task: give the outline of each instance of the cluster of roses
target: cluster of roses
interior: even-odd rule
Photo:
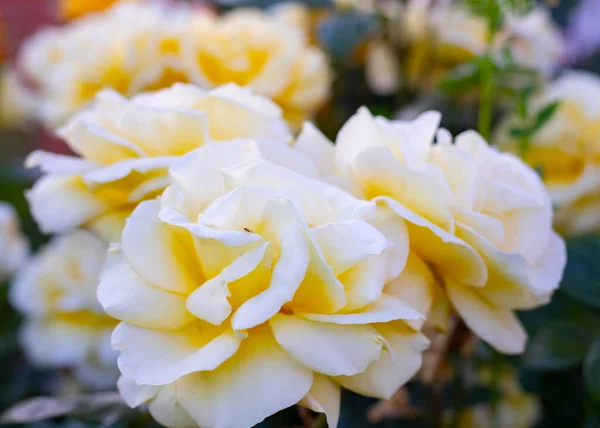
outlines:
[[[27,162],[46,172],[27,195],[34,216],[44,232],[64,234],[19,275],[11,292],[15,306],[37,316],[37,323],[27,331],[26,340],[40,359],[85,361],[87,369],[114,358],[106,337],[112,330],[112,348],[118,352],[119,391],[131,407],[145,403],[156,420],[167,426],[249,427],[278,411],[296,403],[326,414],[329,426],[337,426],[341,386],[366,396],[388,398],[419,370],[428,341],[420,329],[434,313],[436,326],[444,328],[451,317],[459,316],[476,335],[503,353],[521,353],[527,336],[513,311],[545,304],[561,279],[566,257],[563,240],[552,230],[552,205],[538,174],[518,158],[489,146],[475,131],[454,137],[440,126],[440,114],[427,111],[413,121],[389,121],[360,108],[331,142],[309,122],[295,138],[276,103],[231,83],[209,91],[184,83],[168,88],[127,98],[112,90],[101,91],[90,108],[73,117],[59,132],[77,156],[33,152]],[[95,288],[101,307],[89,304]]]
[[[386,120],[362,108],[340,129],[334,144],[306,119],[327,100],[331,77],[323,51],[309,43],[309,33],[279,9],[279,15],[241,9],[222,16],[180,5],[121,1],[102,13],[85,16],[68,26],[41,31],[24,47],[19,64],[35,92],[35,113],[50,125],[64,124],[58,132],[76,156],[35,151],[26,162],[44,173],[27,196],[33,214],[43,232],[58,235],[20,270],[11,286],[11,302],[27,318],[21,335],[25,351],[35,364],[51,367],[71,367],[84,382],[101,388],[117,384],[125,402],[134,407],[145,403],[156,420],[167,426],[248,427],[295,403],[325,413],[330,427],[338,424],[341,387],[372,397],[387,398],[417,373],[429,341],[421,331],[426,323],[445,330],[457,316],[480,338],[504,354],[522,353],[527,337],[514,312],[545,304],[558,286],[566,260],[564,242],[553,230],[552,202],[560,206],[555,224],[565,233],[598,227],[597,206],[600,171],[597,153],[600,82],[587,74],[571,73],[553,83],[534,103],[563,100],[554,117],[535,137],[524,161],[532,165],[542,164],[548,193],[537,173],[516,156],[491,147],[475,131],[453,136],[441,126],[438,112],[425,112],[413,121]],[[0,270],[14,270],[28,252],[9,212],[0,225],[11,238],[0,243],[15,260],[2,260]],[[515,142],[498,137],[499,147],[516,151]]]
[[[100,89],[111,88],[128,97],[141,91],[166,88],[177,82],[192,83],[207,89],[231,82],[249,87],[257,93],[275,100],[283,109],[287,122],[299,125],[326,102],[329,96],[331,76],[326,56],[320,48],[310,44],[303,31],[270,14],[251,9],[239,9],[220,16],[209,10],[184,3],[150,2],[123,0],[104,11],[83,16],[65,26],[49,27],[37,32],[23,47],[18,62],[34,95],[30,102],[33,115],[50,127],[61,125],[76,112],[86,106]]]

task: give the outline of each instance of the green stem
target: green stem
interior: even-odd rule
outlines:
[[[481,69],[481,82],[480,103],[478,123],[478,131],[487,142],[490,136],[492,117],[493,96],[494,84],[494,73],[493,64],[490,57],[489,48],[483,59],[483,63]]]

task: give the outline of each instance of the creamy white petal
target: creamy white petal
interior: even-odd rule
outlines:
[[[308,393],[299,404],[312,410],[319,413],[325,413],[328,426],[332,428],[337,427],[340,415],[341,399],[341,390],[340,386],[328,377],[314,372],[313,382],[311,388]]]
[[[118,361],[120,371],[126,376],[143,385],[165,385],[173,382],[184,375],[200,371],[213,370],[233,355],[239,348],[241,340],[233,331],[215,327],[207,323],[195,324],[178,331],[160,331],[136,327],[122,322],[113,332],[112,341],[113,347],[121,352]]]
[[[142,150],[146,156],[182,155],[206,143],[209,139],[208,133],[210,124],[204,112],[188,109],[142,106],[129,103],[119,110],[119,115],[116,119],[116,125],[120,133]]]
[[[182,190],[184,195],[186,215],[191,219],[195,219],[204,208],[224,193],[223,180],[221,170],[225,168],[260,156],[260,151],[256,142],[244,139],[237,139],[232,141],[213,143],[207,144],[181,157],[170,169],[170,175],[172,179]]]
[[[566,264],[567,259],[566,254],[566,248],[564,240],[556,233],[552,232],[550,239],[546,247],[545,253],[537,263],[533,265],[529,272],[529,279],[535,293],[545,293],[553,291],[559,286]]]
[[[384,144],[379,141],[379,130],[372,115],[366,108],[362,107],[357,113],[346,122],[337,135],[335,147],[335,162],[338,169],[346,175],[351,175],[355,159],[362,152],[371,147]]]
[[[433,303],[438,281],[429,267],[412,251],[408,257],[407,263],[405,268],[397,278],[385,286],[384,292],[396,297],[424,315],[428,315]],[[408,321],[407,323],[419,331],[422,326],[423,320]]]
[[[159,216],[160,220],[167,224],[189,231],[193,235],[198,238],[210,240],[215,240],[227,246],[236,247],[254,243],[261,239],[259,235],[236,230],[224,230],[214,229],[201,224],[191,222],[183,215],[175,209],[171,207],[166,207],[160,211]]]
[[[104,167],[98,168],[83,174],[82,177],[87,186],[93,189],[93,185],[108,183],[120,180],[135,172],[145,173],[157,170],[165,170],[178,158],[169,156],[158,157],[131,159],[120,161]]]
[[[385,205],[381,203],[377,205],[377,211],[371,223],[382,233],[388,241],[388,247],[386,251],[389,266],[388,281],[395,279],[405,268],[409,254],[409,237],[406,222],[399,216]]]
[[[177,384],[171,384],[162,387],[152,401],[148,402],[148,410],[154,419],[164,426],[171,428],[194,428],[198,426],[186,410],[180,404],[177,397]]]
[[[216,325],[221,324],[231,313],[231,306],[227,299],[231,295],[227,287],[228,283],[233,282],[247,275],[256,268],[263,259],[265,252],[269,243],[264,243],[259,246],[244,253],[228,266],[222,270],[220,274],[204,283],[189,296],[186,303],[188,310],[199,318]]]
[[[29,154],[25,161],[25,168],[33,168],[37,167],[46,174],[69,175],[82,174],[90,171],[100,166],[100,164],[82,159],[77,157],[53,153],[42,150],[35,150]]]
[[[131,379],[121,374],[117,382],[118,391],[125,402],[129,407],[134,408],[139,406],[147,402],[157,395],[160,389],[160,387],[148,385],[140,385]]]
[[[443,175],[435,164],[427,164],[421,169],[412,168],[398,161],[388,147],[372,147],[357,155],[354,165],[355,173],[365,191],[377,195],[388,195],[412,210],[415,214],[423,217],[446,231],[453,232],[452,194]],[[423,195],[429,195],[425,199]]]
[[[305,122],[293,148],[311,159],[315,164],[319,172],[323,176],[333,175],[336,173],[334,161],[335,151],[334,146],[311,122]]]
[[[403,385],[411,379],[420,368],[422,363],[422,353],[429,346],[429,342],[425,336],[397,323],[393,325],[387,324],[377,324],[376,327],[389,345],[390,349],[382,352],[382,356],[376,361],[372,362],[364,372],[351,376],[340,376],[335,378],[342,386],[360,394],[383,399],[389,399]]]
[[[235,355],[213,371],[196,373],[182,378],[177,385],[177,399],[198,425],[208,428],[252,427],[274,413],[297,403],[308,393],[312,384],[313,376],[311,370],[304,367],[287,354],[275,341],[269,329],[263,326],[251,331],[249,337],[243,340],[241,347]]]
[[[29,203],[29,207],[41,230],[46,233],[63,233],[83,224],[110,209],[108,202],[96,196],[87,189],[79,176],[45,176],[38,180],[31,190],[26,192],[26,197]]]
[[[101,275],[97,293],[97,297],[107,314],[113,317],[141,327],[164,329],[178,329],[193,321],[195,317],[187,311],[185,297],[151,285],[133,271],[121,253],[113,250],[109,254]]]
[[[349,312],[357,310],[377,301],[381,296],[384,286],[388,279],[390,267],[388,258],[385,254],[369,256],[365,261],[359,263],[339,276],[339,281],[343,284],[346,295],[346,305],[340,309],[344,312]]]
[[[285,303],[291,301],[305,276],[310,260],[309,246],[305,234],[306,226],[295,221],[298,215],[297,210],[288,199],[278,198],[270,199],[265,206],[265,212],[274,230],[278,230],[280,253],[279,258],[273,269],[270,286],[266,290],[243,303],[233,315],[231,323],[234,330],[244,330],[263,323],[278,312]]]
[[[279,165],[304,176],[312,178],[317,178],[319,174],[317,168],[311,159],[305,155],[278,141],[259,141],[258,144],[260,148],[261,156],[267,161]]]
[[[85,116],[88,112],[84,112],[80,117],[76,117],[72,120],[64,127],[59,130],[58,134],[68,143],[71,148],[85,159],[107,165],[124,159],[147,155],[142,149],[138,147],[132,142],[108,131]]]
[[[130,216],[123,231],[121,248],[126,261],[136,273],[153,285],[168,291],[179,293],[187,293],[195,289],[203,280],[200,268],[191,252],[193,248],[193,242],[184,240],[182,234],[178,235],[174,229],[159,218],[160,204],[158,200],[141,202]]]
[[[344,325],[312,321],[292,315],[286,315],[280,313],[271,318],[269,322],[277,343],[299,362],[317,372],[331,376],[356,374],[364,371],[371,362],[379,358],[384,341],[379,333],[369,325]]]
[[[332,323],[344,325],[352,325],[376,323],[383,323],[399,319],[406,320],[423,321],[426,317],[401,300],[389,294],[383,293],[378,300],[355,312],[329,315],[310,313],[295,312],[295,315],[310,320],[328,323]]]
[[[514,313],[510,310],[496,306],[478,294],[478,290],[472,287],[446,282],[447,293],[454,306],[470,329],[481,338],[499,351],[508,354],[519,354],[523,352],[527,338],[527,334]]]
[[[328,223],[317,227],[311,230],[325,258],[336,276],[341,274],[351,267],[364,260],[370,255],[375,255],[380,254],[387,248],[387,241],[384,235],[378,230],[365,221],[357,220],[347,220],[345,221]]]
[[[331,204],[323,190],[323,185],[320,181],[310,179],[278,165],[267,162],[261,159],[254,159],[222,170],[226,189],[230,190],[242,186],[251,186],[267,188],[287,189],[293,191],[294,195],[306,218],[307,223],[312,226],[324,224],[332,219],[332,209]]]
[[[472,247],[462,240],[438,227],[425,219],[415,214],[397,201],[388,197],[378,197],[377,200],[385,204],[409,223],[409,233],[411,245],[422,259],[432,264],[443,274],[465,283],[475,286],[482,286],[486,283],[488,274],[485,263],[481,257]]]

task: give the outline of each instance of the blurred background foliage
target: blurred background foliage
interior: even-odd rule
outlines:
[[[483,344],[448,343],[448,359],[442,363],[446,384],[426,386],[415,381],[386,404],[345,391],[343,397],[340,428],[445,426],[458,428],[479,427],[582,427],[589,428],[600,427],[600,236],[588,235],[568,239],[568,264],[561,288],[546,307],[519,314],[531,338],[526,353],[520,357],[504,357]],[[503,111],[514,110],[523,123],[510,131],[524,141],[549,119],[557,105],[550,104],[528,112],[528,99],[535,90],[536,81],[530,70],[520,67],[507,55],[499,63],[486,53],[459,65],[432,91],[424,95],[406,87],[390,95],[377,95],[367,86],[363,59],[364,41],[379,33],[386,18],[352,9],[332,12],[318,24],[314,37],[330,56],[336,75],[331,103],[315,119],[329,137],[334,137],[343,122],[363,104],[379,115],[409,117],[416,111],[433,107],[444,113],[444,125],[454,133],[473,128],[487,135]],[[156,426],[147,415],[127,409],[114,396],[80,395],[76,405],[61,397],[84,393],[65,372],[34,370],[27,364],[20,351],[17,334],[20,318],[7,303],[7,285],[0,286],[0,413],[20,402],[22,407],[5,414],[4,424],[18,426],[20,421],[36,428],[56,427],[69,428],[109,426],[114,427]],[[60,143],[41,128],[0,130],[0,198],[14,205],[34,249],[46,242],[29,214],[23,194],[35,178],[21,167],[23,157],[35,147],[55,147]],[[42,23],[57,20],[52,13],[53,3],[43,0],[0,0],[0,13],[5,19],[4,37],[13,45],[8,50],[10,54],[27,31]],[[279,413],[260,424],[260,428],[324,426],[324,421],[294,407]],[[574,11],[584,0],[549,1],[554,19],[567,33],[583,25],[573,21]],[[471,11],[485,16],[491,29],[496,31],[502,18],[497,0],[468,0]],[[509,100],[499,108],[455,96],[469,92],[482,93],[490,91]],[[217,0],[214,5],[224,10],[242,6],[266,8],[282,2],[276,0]],[[573,60],[573,67],[600,73],[600,50]],[[310,7],[332,7],[331,0],[303,0]],[[27,402],[32,396],[59,396],[51,403]],[[506,5],[517,8],[521,2],[507,1]],[[38,22],[26,24],[28,18]],[[475,347],[468,353],[464,347]]]

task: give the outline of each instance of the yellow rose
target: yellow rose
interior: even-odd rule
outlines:
[[[16,271],[24,263],[29,251],[29,243],[26,237],[22,233],[20,228],[19,219],[15,210],[10,204],[4,202],[0,202],[0,281],[4,281]]]
[[[298,403],[327,414],[329,426],[336,426],[339,413],[340,385],[361,394],[388,398],[419,369],[427,339],[404,322],[422,320],[422,316],[385,287],[404,267],[408,250],[405,222],[388,208],[354,198],[342,190],[315,179],[319,172],[309,159],[285,145],[240,139],[208,144],[181,158],[170,170],[173,183],[158,200],[141,202],[127,221],[120,245],[113,246],[101,277],[97,296],[108,314],[123,321],[113,332],[113,347],[120,351],[121,393],[132,406],[146,401],[155,419],[169,426],[192,421],[205,428],[250,427],[279,410]]]
[[[27,262],[19,272],[11,285],[9,297],[12,305],[26,318],[21,331],[21,341],[27,357],[34,365],[45,368],[71,368],[80,379],[91,386],[105,387],[115,384],[117,377],[116,354],[110,347],[110,334],[116,324],[115,320],[105,315],[95,296],[101,268],[105,259],[106,247],[102,240],[87,231],[77,231],[72,234],[55,238],[35,256]]]
[[[552,117],[532,138],[528,147],[523,153],[519,153],[519,143],[509,138],[508,131],[515,122],[515,118],[509,118],[500,127],[497,140],[499,146],[522,155],[524,161],[533,167],[539,169],[547,189],[556,208],[555,225],[563,235],[573,235],[600,231],[600,79],[594,74],[577,71],[570,71],[549,85],[533,102],[533,110],[554,101],[559,101],[560,105]]]
[[[141,91],[165,88],[177,82],[188,82],[188,78],[180,69],[181,58],[173,59],[173,50],[177,51],[180,38],[188,32],[192,14],[187,8],[157,3],[123,1],[105,11],[85,16],[62,27],[45,29],[26,42],[21,51],[19,61],[26,75],[35,84],[39,100],[37,114],[46,125],[54,127],[63,123],[73,114],[87,105],[101,89],[110,88],[126,95],[132,95]]]
[[[197,14],[192,36],[186,38],[184,42],[184,57],[186,68],[193,82],[204,87],[212,87],[231,82],[248,87],[258,94],[271,98],[283,108],[285,118],[296,128],[326,102],[329,96],[331,77],[325,54],[320,48],[308,44],[305,36],[300,28],[285,24],[282,20],[255,10],[238,9],[221,17],[211,17]]]
[[[474,332],[497,349],[506,353],[521,353],[526,341],[526,334],[513,311],[535,307],[547,301],[559,283],[566,260],[564,242],[551,228],[552,210],[550,200],[538,175],[514,155],[498,152],[473,131],[461,134],[454,140],[447,130],[438,130],[440,115],[435,112],[424,113],[413,122],[393,121],[373,117],[366,108],[362,108],[341,128],[333,148],[324,138],[312,138],[314,145],[326,145],[322,149],[309,151],[322,166],[320,170],[339,174],[359,187],[366,198],[389,208],[406,221],[409,233],[413,264],[397,281],[405,299],[421,312],[430,307],[435,296],[447,296],[455,309]],[[416,291],[415,280],[407,280],[403,275],[421,276],[423,285]],[[307,137],[301,135],[298,140],[305,146]],[[437,144],[432,143],[437,132]]]
[[[222,141],[238,138],[270,139],[284,144],[290,139],[289,132],[278,107],[267,99],[251,94],[248,90],[232,85],[226,85],[210,91],[205,91],[192,85],[178,84],[168,89],[138,95],[129,100],[110,90],[100,92],[91,108],[75,116],[59,133],[78,157],[59,155],[41,151],[33,152],[25,163],[29,166],[38,166],[46,173],[27,194],[32,213],[43,231],[49,233],[61,233],[79,226],[89,226],[108,240],[118,240],[124,219],[140,201],[157,197],[168,184],[167,169],[176,158],[210,141]]]

